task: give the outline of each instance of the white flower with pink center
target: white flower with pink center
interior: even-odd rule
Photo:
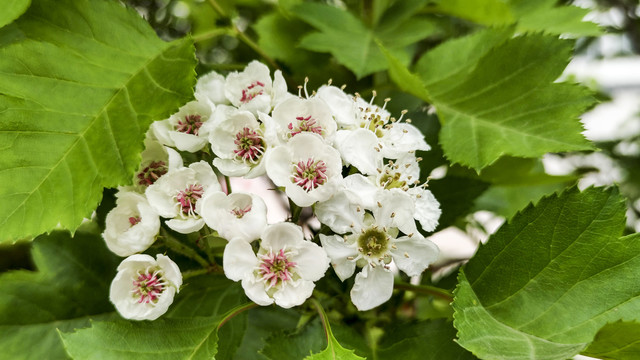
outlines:
[[[134,185],[121,188],[130,191],[135,191],[143,193],[149,185],[151,185],[171,169],[176,169],[183,166],[183,162],[182,158],[178,152],[171,148],[164,146],[151,136],[152,131],[149,131],[145,140],[145,149],[141,154],[141,163],[137,171],[134,176]]]
[[[323,277],[329,265],[329,260],[323,249],[314,243],[304,240],[302,229],[297,225],[290,223],[280,223],[267,226],[261,237],[261,245],[256,255],[249,242],[241,240],[231,240],[225,248],[223,259],[223,265],[226,277],[234,281],[242,281],[242,285],[248,297],[257,304],[264,306],[274,303],[284,308],[288,308],[300,305],[311,295],[315,286],[314,282]]]
[[[132,320],[155,320],[166,312],[173,301],[174,296],[182,284],[182,275],[177,265],[168,257],[161,254],[156,255],[156,259],[146,254],[135,254],[123,260],[117,268],[118,272],[110,287],[110,301],[115,305],[116,309],[122,317]]]
[[[274,80],[272,81],[270,76],[270,72],[267,66],[257,61],[253,61],[246,66],[243,72],[234,72],[227,75],[225,86],[225,94],[231,104],[242,110],[246,110],[256,115],[260,112],[267,113],[271,112],[272,107],[289,96],[285,80],[279,70],[274,73]]]
[[[148,249],[153,243],[159,231],[160,225],[159,217],[155,210],[149,205],[145,197],[135,192],[125,191],[119,191],[117,195],[116,206],[107,214],[105,222],[105,230],[102,235],[109,249],[114,253],[120,256],[128,256]]]
[[[278,134],[281,141],[285,142],[294,136],[306,132],[315,133],[331,142],[337,127],[328,106],[322,99],[316,97],[306,98],[293,97],[284,101],[274,108],[272,115],[272,123],[275,127],[275,132]]]
[[[186,234],[200,230],[205,224],[199,213],[199,201],[206,193],[211,192],[221,191],[217,178],[211,167],[204,161],[192,164],[187,168],[183,168],[169,172],[147,188],[146,195],[150,205],[155,209],[160,216],[171,219],[166,221],[167,226],[178,232]]]
[[[301,207],[309,206],[317,202],[329,199],[342,183],[342,163],[338,151],[324,142],[320,135],[309,133],[302,133],[293,137],[288,143],[275,147],[268,152],[265,158],[267,174],[276,185],[284,188],[286,194],[295,204]]]
[[[207,100],[216,105],[221,104],[228,104],[229,102],[225,95],[225,84],[226,80],[224,76],[219,74],[214,71],[212,71],[200,77],[199,77],[195,87],[195,97],[200,101]]]
[[[212,192],[202,198],[201,203],[200,213],[206,224],[211,228],[216,230],[220,236],[228,240],[237,239],[243,240],[249,242],[258,239],[267,225],[267,208],[265,202],[257,195],[235,192],[228,195],[221,192]]]
[[[355,206],[355,213],[352,205],[341,200],[347,195],[339,194],[322,205],[325,209],[317,209],[319,220],[332,219],[328,224],[336,232],[344,229],[343,223],[350,222],[351,230],[342,236],[337,235],[327,236],[320,233],[320,240],[332,263],[333,268],[340,279],[345,280],[353,275],[357,266],[363,269],[356,276],[354,286],[351,291],[351,299],[355,306],[362,311],[374,308],[390,299],[393,289],[394,276],[389,265],[392,261],[402,271],[411,276],[418,276],[433,262],[437,259],[439,251],[435,244],[413,231],[415,227],[412,217],[410,222],[405,221],[407,217],[400,214],[404,212],[411,212],[413,204],[408,196],[397,196],[390,192],[381,192],[379,199],[374,207],[365,213],[365,207],[361,205]],[[401,230],[403,235],[399,236]]]
[[[267,149],[267,143],[265,139],[263,126],[257,120],[253,114],[247,111],[235,110],[230,110],[230,107],[220,106],[214,115],[214,121],[209,138],[212,150],[217,157],[213,161],[213,165],[223,174],[227,176],[244,176],[248,178],[252,178],[265,174],[263,156]]]
[[[178,112],[169,117],[169,119],[154,122],[151,127],[154,134],[162,144],[176,148],[181,151],[196,152],[202,149],[207,143],[208,134],[207,127],[203,125],[208,122],[212,114],[214,105],[206,99],[202,101],[191,101],[180,108]]]

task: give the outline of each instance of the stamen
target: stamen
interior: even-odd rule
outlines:
[[[260,82],[261,81],[256,81],[250,85],[245,89],[242,90],[242,98],[241,96],[240,102],[245,103],[247,103],[254,99],[256,96],[261,95],[264,93],[264,87],[265,87],[264,83]]]
[[[263,140],[259,133],[245,126],[241,131],[237,133],[234,142],[238,148],[234,152],[235,156],[244,161],[246,161],[256,164],[264,152],[265,148]]]
[[[195,205],[197,201],[201,198],[204,192],[203,186],[199,184],[193,184],[188,186],[185,190],[179,192],[176,196],[176,200],[180,206],[181,210],[184,215],[192,216],[195,215]]]
[[[311,115],[305,117],[301,116],[295,117],[298,122],[297,127],[292,123],[288,123],[288,129],[292,131],[290,131],[290,136],[292,137],[303,132],[309,132],[317,134],[322,136],[323,131],[322,126],[318,125],[315,119],[312,119]]]
[[[242,208],[237,207],[231,210],[231,213],[237,217],[238,219],[243,218],[243,217],[246,213],[250,212],[252,208],[251,205],[247,205],[246,207],[241,209]]]
[[[178,121],[178,125],[176,127],[176,131],[188,134],[198,135],[200,127],[203,125],[200,115],[188,115],[184,117],[184,121]]]
[[[133,216],[128,219],[132,227],[133,226],[137,224],[141,221],[141,217],[140,216],[133,217]]]
[[[314,161],[311,157],[306,162],[300,161],[296,164],[294,166],[292,177],[292,182],[301,187],[308,192],[325,183],[328,178],[326,174],[327,167],[323,160]]]
[[[138,182],[139,185],[147,186],[151,185],[161,176],[168,172],[168,168],[165,162],[161,161],[153,161],[147,166],[137,174]]]
[[[163,281],[161,273],[157,270],[152,273],[149,268],[146,271],[138,273],[137,279],[133,281],[133,285],[132,294],[134,298],[139,298],[138,303],[157,303],[160,295],[161,295],[166,287],[167,283]]]
[[[276,253],[270,252],[261,256],[261,262],[258,268],[258,272],[264,282],[268,284],[268,289],[288,281],[292,280],[292,270],[296,267],[296,263],[290,261],[282,248]]]

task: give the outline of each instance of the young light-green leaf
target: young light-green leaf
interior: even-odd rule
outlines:
[[[2,12],[0,12],[0,28],[12,22],[23,14],[27,10],[31,3],[31,0],[4,0],[2,6]]]
[[[567,359],[583,350],[604,324],[621,319],[637,319],[640,312],[640,283],[636,280],[640,274],[640,235],[621,237],[625,224],[625,202],[616,189],[589,188],[583,192],[573,188],[561,194],[545,198],[517,215],[490,238],[487,244],[481,248],[460,273],[454,301],[454,324],[458,331],[459,343],[479,357],[485,359]]]
[[[115,271],[120,259],[108,251],[102,239],[98,236],[78,232],[72,239],[68,232],[57,231],[47,236],[39,236],[32,244],[32,253],[37,272],[22,270],[0,275],[0,348],[3,352],[0,356],[9,359],[63,359],[67,357],[56,330],[68,331],[89,326],[89,319],[104,319],[116,317],[113,307],[109,301],[109,284],[115,275]]]
[[[640,358],[640,323],[636,322],[626,322],[620,321],[605,325],[597,334],[594,341],[582,354],[592,357],[605,360],[634,360]]]
[[[127,9],[117,2],[100,0],[36,0],[26,13],[9,27],[21,35],[0,49],[0,202],[0,242],[33,236],[60,226],[73,230],[96,208],[104,187],[113,187],[129,183],[140,160],[144,134],[152,121],[166,117],[192,96],[195,60],[193,46],[190,39],[167,43],[159,39],[145,21],[132,9]]]
[[[425,72],[420,74],[437,109],[442,125],[440,141],[446,156],[454,163],[459,163],[478,171],[494,162],[502,155],[525,157],[538,157],[547,152],[569,151],[591,149],[591,145],[581,133],[583,129],[577,117],[594,101],[587,90],[577,85],[554,82],[566,66],[570,57],[572,43],[549,36],[537,35],[525,35],[500,43],[501,36],[495,37],[486,32],[467,39],[446,44],[435,50],[420,66]],[[476,61],[466,60],[454,62],[449,70],[445,65],[428,66],[438,59],[438,54],[449,55],[457,53],[463,54],[477,48],[487,52]],[[487,38],[495,39],[493,48],[477,42]],[[462,65],[472,65],[472,71],[465,70]],[[441,59],[441,64],[447,64]]]

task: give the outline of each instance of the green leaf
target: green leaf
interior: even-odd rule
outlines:
[[[441,0],[434,6],[434,11],[458,17],[486,25],[493,25],[510,24],[515,20],[509,5],[502,0]]]
[[[439,220],[438,229],[443,229],[454,224],[455,220],[461,216],[466,215],[472,209],[474,200],[489,188],[489,184],[477,178],[472,178],[456,176],[446,176],[445,178],[429,181],[429,188],[441,205],[442,214]]]
[[[203,275],[185,280],[180,292],[176,297],[175,301],[169,309],[165,317],[178,318],[189,318],[197,316],[207,316],[222,315],[230,311],[238,305],[247,301],[244,291],[239,283],[231,281],[221,274],[214,274],[210,275]]]
[[[353,350],[344,349],[334,336],[331,329],[328,318],[324,310],[318,301],[312,299],[311,301],[318,310],[325,334],[325,337],[327,341],[327,347],[322,351],[305,357],[304,360],[334,360],[338,359],[343,360],[363,360],[365,359],[355,354]]]
[[[5,273],[0,276],[0,344],[2,356],[8,359],[63,359],[67,357],[56,330],[66,331],[89,326],[89,319],[104,319],[115,317],[113,307],[109,301],[109,284],[115,275],[115,271],[120,259],[110,253],[99,236],[86,234],[78,232],[73,239],[67,232],[57,231],[48,236],[40,236],[32,242],[32,254],[37,272],[22,270]]]
[[[358,18],[347,11],[332,6],[313,3],[304,3],[294,7],[294,14],[320,31],[304,36],[300,43],[301,48],[319,52],[329,52],[342,64],[354,72],[357,77],[361,78],[374,72],[387,69],[387,62],[384,55],[376,44],[378,40],[404,64],[409,63],[409,54],[403,49],[408,45],[432,35],[439,31],[438,27],[428,18],[418,17],[410,17],[417,12],[425,1],[421,1],[413,6],[398,6],[389,10],[397,13],[402,22],[396,19],[384,17],[378,26],[368,27]]]
[[[106,359],[213,359],[217,352],[217,332],[221,317],[207,317],[205,318],[179,319],[161,319],[150,322],[146,321],[142,322],[127,321],[93,322],[91,328],[79,330],[73,333],[60,333],[65,348],[71,357],[75,359],[91,359],[95,358]]]
[[[560,194],[545,198],[534,207],[530,206],[497,231],[460,272],[454,303],[454,324],[458,331],[459,343],[480,358],[523,359],[567,359],[583,350],[592,340],[598,330],[607,323],[621,319],[637,319],[640,312],[640,284],[636,281],[640,273],[640,235],[621,237],[625,224],[625,202],[616,189],[590,188],[581,193],[575,187]]]
[[[299,328],[294,331],[280,331],[269,337],[266,342],[266,346],[259,352],[269,359],[276,360],[287,358],[292,359],[302,359],[312,353],[317,353],[322,351],[326,345],[324,333],[320,319],[314,319],[314,320]]]
[[[392,80],[397,84],[400,89],[425,101],[430,103],[430,97],[421,78],[415,74],[410,72],[405,65],[404,65],[384,47],[380,41],[375,41],[387,60],[389,68],[389,73]]]
[[[468,352],[455,342],[456,332],[451,322],[443,320],[438,320],[434,321],[423,321],[405,324],[397,324],[385,330],[385,334],[378,345],[376,359],[383,360],[405,359],[418,358],[425,360],[438,360],[442,359],[453,360],[467,360],[476,359],[472,354]]]
[[[531,31],[537,31],[552,34],[559,34],[575,36],[596,36],[601,35],[603,31],[597,24],[582,20],[591,10],[573,6],[556,6],[558,2],[555,0],[540,0],[536,1],[522,0],[512,0],[512,10],[518,19],[518,30],[522,32]]]
[[[548,152],[569,151],[591,149],[591,145],[581,134],[583,129],[577,117],[594,101],[587,90],[579,85],[552,82],[562,73],[570,57],[571,42],[544,35],[526,35],[509,40],[488,51],[477,63],[474,69],[467,74],[460,70],[459,63],[454,65],[450,72],[445,69],[439,74],[452,74],[446,78],[442,76],[429,80],[429,74],[421,74],[426,81],[427,88],[438,111],[442,125],[440,141],[446,156],[453,163],[459,163],[479,171],[504,155],[524,157],[538,157]],[[467,50],[480,46],[473,41],[458,41],[438,52],[450,54],[456,47],[463,46]],[[485,37],[477,36],[474,40],[480,40]]]
[[[259,307],[248,312],[248,324],[242,341],[235,355],[237,359],[268,359],[259,352],[268,344],[267,339],[275,333],[282,331],[293,331],[297,326],[300,316],[294,309],[285,309],[274,306],[272,307]]]
[[[2,6],[2,12],[0,12],[0,28],[12,22],[23,14],[27,10],[31,3],[31,0],[4,0]]]
[[[0,48],[0,199],[4,205],[0,209],[0,241],[13,240],[39,234],[59,226],[73,230],[97,207],[104,187],[113,187],[129,183],[140,160],[144,134],[152,121],[164,118],[192,97],[195,59],[192,42],[188,40],[167,43],[160,40],[144,20],[132,9],[126,9],[115,1],[63,0],[40,0],[33,3],[27,12],[10,26],[23,34],[22,39]]]
[[[585,355],[605,360],[631,360],[640,358],[640,323],[636,322],[623,322],[621,321],[605,325],[597,334],[594,340],[582,354]]]

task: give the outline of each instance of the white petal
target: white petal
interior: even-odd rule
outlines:
[[[417,187],[409,189],[408,193],[414,197],[415,201],[415,213],[414,217],[418,220],[423,230],[429,232],[436,229],[441,213],[440,204],[429,190]]]
[[[382,139],[383,145],[382,152],[384,157],[394,159],[406,155],[409,151],[420,150],[430,150],[430,147],[424,139],[424,135],[413,125],[404,123],[395,123],[392,128],[386,131]]]
[[[350,96],[345,93],[340,89],[334,86],[329,86],[323,85],[318,90],[316,95],[327,103],[333,115],[340,126],[347,127],[355,125],[356,119],[356,108],[355,103]]]
[[[311,281],[300,280],[294,284],[288,284],[277,291],[273,295],[276,304],[284,308],[289,308],[303,304],[307,298],[309,298],[312,294],[315,284]]]
[[[212,163],[217,168],[219,172],[226,176],[237,177],[241,177],[247,174],[251,169],[246,163],[232,159],[215,158]]]
[[[177,264],[168,257],[162,254],[157,254],[156,257],[158,265],[162,268],[164,275],[165,280],[171,283],[171,285],[175,287],[178,292],[183,281],[181,272]]]
[[[296,272],[300,275],[303,280],[316,281],[322,278],[329,266],[329,259],[323,249],[315,243],[308,241],[302,241],[298,246],[298,250],[297,254],[293,255],[289,260],[296,263]]]
[[[317,203],[314,207],[314,211],[320,222],[330,227],[332,231],[338,234],[348,233],[359,230],[363,227],[364,213],[364,208],[359,201],[361,201],[352,192],[344,190],[336,193],[333,197],[326,201]]]
[[[376,197],[382,206],[376,206],[371,209],[378,224],[382,226],[395,227],[406,234],[416,233],[417,230],[414,218],[414,202],[412,197],[405,192],[399,189],[392,189],[390,190],[380,190]]]
[[[244,278],[247,274],[251,274],[256,266],[258,265],[258,260],[253,251],[251,246],[248,242],[240,240],[231,240],[225,247],[223,258],[223,266],[226,277],[234,281],[238,281]]]
[[[437,259],[439,252],[438,247],[432,242],[418,235],[414,235],[412,238],[404,237],[395,240],[396,249],[391,249],[391,254],[398,268],[410,276],[416,276],[420,274],[432,263]]]
[[[263,233],[261,237],[262,241],[261,247],[265,249],[276,251],[283,249],[297,248],[304,238],[304,237],[301,227],[292,223],[286,222],[269,225]]]
[[[184,234],[188,234],[199,231],[203,227],[205,223],[202,218],[195,218],[189,217],[185,219],[177,218],[167,220],[165,223],[168,227],[177,232]]]
[[[356,262],[355,260],[349,260],[348,257],[355,258],[358,254],[355,244],[347,244],[343,239],[343,238],[337,235],[327,236],[323,234],[320,234],[320,240],[324,250],[330,258],[335,272],[342,281],[352,276],[355,270]]]
[[[207,138],[202,137],[191,134],[184,133],[175,131],[170,131],[168,134],[174,145],[178,150],[190,152],[196,152],[204,148],[207,143]]]
[[[382,304],[390,299],[393,291],[393,286],[394,278],[392,272],[380,266],[373,268],[368,264],[356,276],[354,285],[351,291],[351,300],[358,310],[363,311],[372,309]]]
[[[376,204],[376,195],[378,188],[370,179],[360,174],[354,174],[347,176],[344,180],[344,186],[358,196],[362,205],[366,208],[372,209]]]
[[[247,296],[251,300],[257,304],[263,306],[271,305],[274,301],[266,292],[264,283],[250,276],[245,276],[242,280],[242,286]]]
[[[380,141],[375,134],[368,130],[359,128],[355,130],[339,130],[336,134],[336,146],[345,162],[354,166],[363,174],[374,175],[377,173],[377,169],[382,168],[382,157],[381,153],[374,150]]]

